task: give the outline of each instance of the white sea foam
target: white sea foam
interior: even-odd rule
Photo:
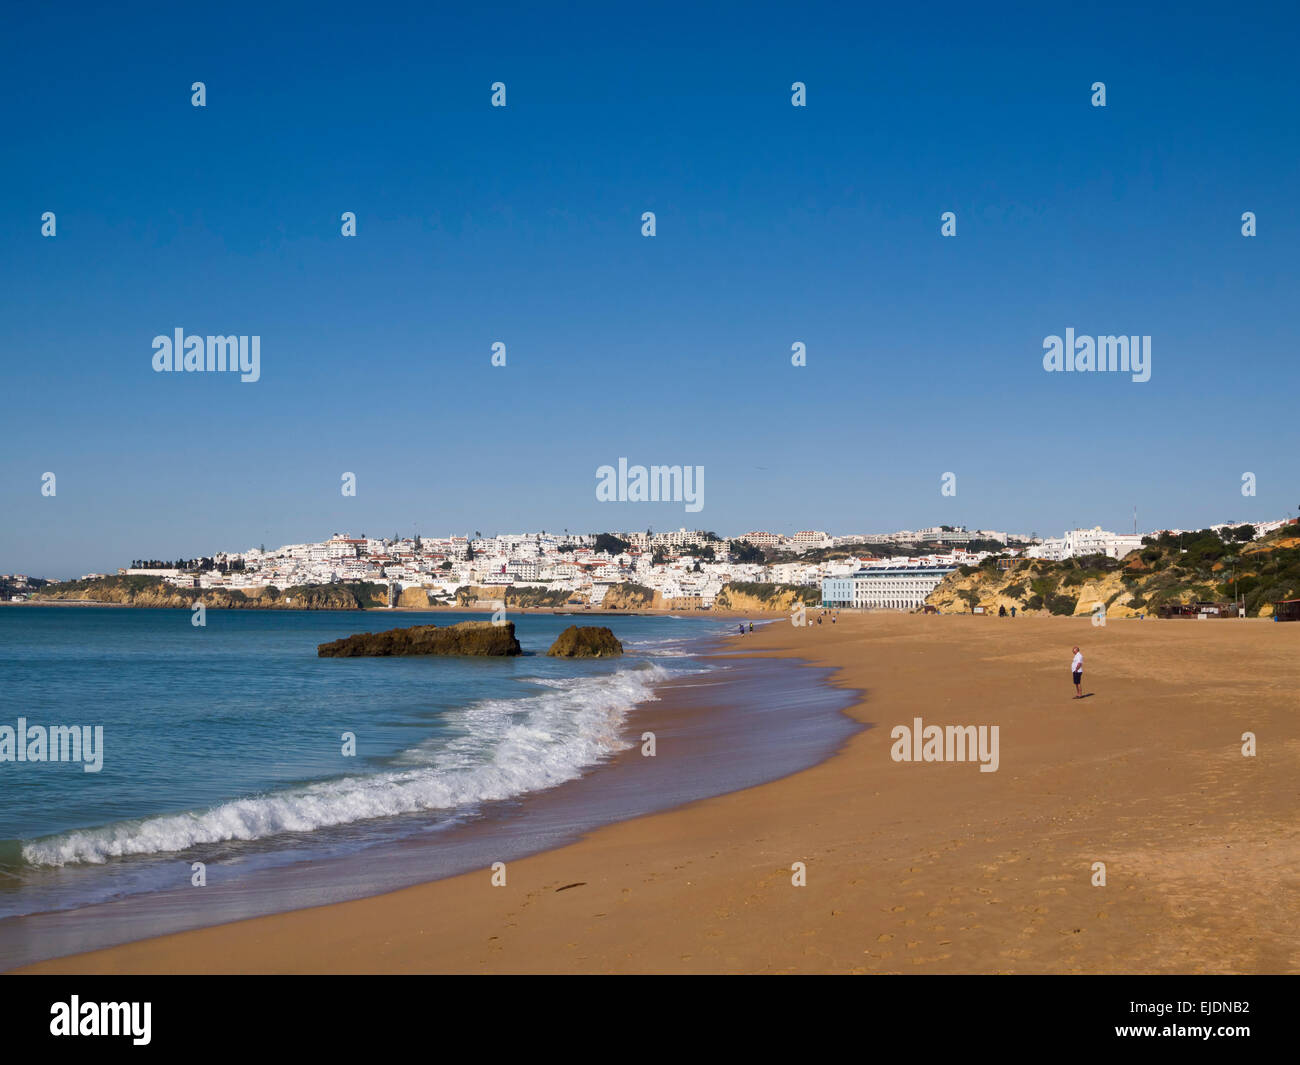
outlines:
[[[23,844],[22,855],[27,863],[52,866],[105,862],[113,857],[180,852],[192,846],[235,840],[251,840],[406,813],[452,809],[542,790],[579,776],[582,770],[631,745],[620,737],[620,726],[633,705],[654,698],[651,686],[669,675],[661,666],[648,664],[597,677],[533,681],[546,690],[524,699],[480,701],[462,710],[452,722],[460,734],[418,745],[393,760],[399,767],[367,776],[351,776],[227,802],[205,811],[153,817],[64,833]]]

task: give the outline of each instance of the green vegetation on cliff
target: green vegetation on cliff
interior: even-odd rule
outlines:
[[[388,606],[387,585],[362,582],[297,586],[281,590],[271,586],[246,590],[218,588],[178,588],[151,576],[131,575],[65,582],[44,588],[33,597],[36,601],[83,601],[141,607],[187,608],[200,601],[209,609],[242,609],[351,610]]]
[[[470,607],[483,602],[501,602],[508,608],[530,609],[557,608],[567,605],[573,593],[563,589],[553,589],[543,586],[465,586],[458,588],[455,594],[456,606]]]
[[[728,582],[715,599],[714,608],[723,610],[734,609],[785,610],[799,603],[817,607],[821,602],[821,588],[816,586],[802,586],[772,583],[740,582]]]
[[[626,582],[610,586],[602,603],[606,608],[615,607],[619,609],[640,609],[653,607],[655,599],[655,592],[651,589],[642,585],[631,582]]]
[[[1257,541],[1244,542],[1239,537],[1249,535],[1249,526],[1217,533],[1211,530],[1145,539],[1143,547],[1120,560],[1097,554],[1063,561],[986,559],[977,567],[962,567],[944,579],[927,600],[942,611],[967,611],[978,604],[993,612],[1000,606],[1030,613],[1086,616],[1103,606],[1109,616],[1157,613],[1162,606],[1200,602],[1243,602],[1248,616],[1271,616],[1274,601],[1300,597],[1300,531],[1293,524]]]

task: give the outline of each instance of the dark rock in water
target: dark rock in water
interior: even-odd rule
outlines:
[[[523,653],[515,635],[514,622],[499,624],[481,621],[468,621],[445,627],[427,625],[399,628],[377,633],[363,633],[318,645],[318,657],[397,656],[440,655],[513,656]]]
[[[623,650],[622,644],[607,627],[588,626],[584,627],[570,626],[562,632],[547,652],[548,656],[567,657],[609,657],[622,655]]]

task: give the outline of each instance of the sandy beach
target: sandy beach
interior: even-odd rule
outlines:
[[[761,786],[600,829],[571,845],[508,864],[506,886],[494,887],[489,869],[376,897],[187,932],[38,964],[19,971],[54,973],[709,973],[1300,973],[1300,936],[1293,905],[1300,882],[1300,727],[1295,708],[1300,671],[1300,626],[1250,621],[1117,621],[1095,628],[1088,619],[905,615],[878,612],[800,629],[782,621],[730,642],[739,653],[794,656],[835,670],[835,682],[866,693],[848,712],[871,727],[852,736],[838,754],[810,769]],[[1000,739],[997,772],[966,762],[895,762],[891,729],[920,717],[926,725],[997,725]],[[1068,670],[1075,643],[1085,652],[1084,700],[1075,700]],[[792,864],[805,863],[806,887],[792,884]],[[671,731],[673,705],[651,706]],[[1241,753],[1246,731],[1256,735],[1257,755]],[[1097,862],[1105,864],[1105,886],[1094,886]]]

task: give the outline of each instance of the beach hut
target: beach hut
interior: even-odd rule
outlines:
[[[1300,599],[1291,599],[1274,602],[1274,621],[1300,621]]]

